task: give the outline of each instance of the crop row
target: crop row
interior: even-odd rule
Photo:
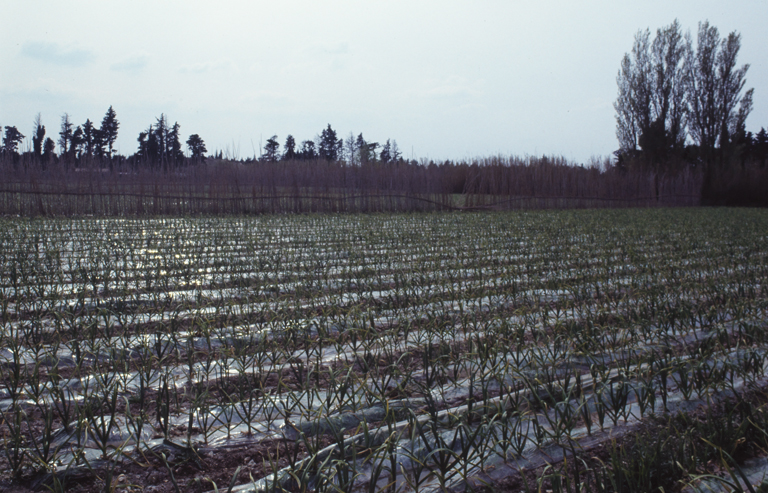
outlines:
[[[243,470],[227,470],[242,491],[280,486],[289,489],[396,491],[474,487],[493,470],[519,475],[520,468],[546,464],[548,457],[568,458],[622,430],[632,430],[652,415],[681,412],[738,398],[765,385],[768,351],[766,332],[768,217],[759,211],[591,211],[517,214],[236,218],[160,220],[5,220],[1,233],[0,420],[5,465],[13,481],[64,490],[69,482],[92,474],[95,487],[109,492],[116,474],[150,457],[161,458],[174,485],[192,485],[184,465],[220,450],[251,450],[269,457],[243,477]],[[597,487],[600,475],[578,477],[579,488]]]

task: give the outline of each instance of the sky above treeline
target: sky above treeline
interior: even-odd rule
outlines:
[[[405,157],[456,160],[493,155],[558,155],[577,162],[587,162],[593,156],[607,156],[618,148],[615,132],[616,77],[623,54],[630,51],[637,30],[667,26],[676,18],[695,38],[698,22],[707,20],[725,36],[734,29],[742,35],[739,64],[750,63],[746,88],[755,87],[754,108],[746,126],[751,131],[768,126],[768,1],[679,1],[477,1],[433,0],[303,1],[88,1],[6,0],[0,10],[0,125],[15,125],[30,141],[35,117],[39,112],[49,135],[56,140],[63,112],[77,125],[89,118],[98,124],[111,104],[120,123],[116,149],[125,156],[136,152],[138,134],[164,113],[171,123],[179,122],[182,135],[200,134],[210,152],[221,150],[231,157],[246,158],[261,154],[259,148],[274,134],[282,145],[289,133],[299,142],[316,137],[329,122],[341,137],[362,132],[367,141],[396,140]]]

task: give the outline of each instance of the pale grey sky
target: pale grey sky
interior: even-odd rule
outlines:
[[[314,138],[329,122],[341,137],[362,132],[368,141],[396,140],[407,158],[458,159],[501,154],[531,155],[554,154],[585,163],[592,155],[607,155],[617,148],[613,107],[619,63],[639,28],[655,30],[677,20],[695,35],[699,21],[707,20],[725,35],[734,29],[743,35],[739,63],[750,63],[746,86],[755,88],[754,109],[746,125],[750,131],[768,125],[768,1],[587,1],[458,1],[454,0],[322,1],[100,1],[0,0],[0,125],[13,125],[30,138],[35,117],[39,112],[50,136],[57,138],[61,115],[66,111],[77,125],[89,118],[98,124],[112,104],[121,123],[116,148],[124,155],[135,153],[138,134],[163,113],[180,124],[183,137],[198,133],[211,151],[221,149],[247,158],[274,133],[282,144],[289,132],[299,141]]]

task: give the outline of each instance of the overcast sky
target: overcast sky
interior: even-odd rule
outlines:
[[[77,125],[89,118],[98,124],[111,104],[121,124],[116,147],[122,155],[135,153],[137,135],[163,113],[180,124],[183,137],[198,133],[211,151],[219,149],[241,158],[259,154],[258,146],[275,133],[282,144],[289,133],[299,141],[314,138],[329,122],[341,137],[362,132],[367,141],[396,140],[407,158],[459,159],[500,154],[532,155],[553,154],[584,163],[593,155],[607,155],[617,148],[613,104],[620,61],[639,29],[657,30],[676,19],[695,35],[699,21],[709,20],[723,36],[735,29],[743,35],[739,63],[750,63],[746,86],[755,88],[754,109],[746,125],[750,131],[768,125],[768,1],[572,1],[398,1],[281,0],[277,1],[98,1],[0,0],[0,125],[14,125],[29,138],[38,112],[54,140],[65,111]]]

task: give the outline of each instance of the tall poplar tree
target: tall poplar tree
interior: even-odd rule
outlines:
[[[671,25],[657,30],[656,35],[651,42],[650,30],[640,31],[636,34],[632,51],[624,56],[617,79],[619,94],[614,106],[616,111],[617,133],[621,152],[632,154],[641,149],[645,154],[647,166],[654,166],[668,157],[671,151],[680,151],[685,145],[687,108],[685,76],[685,62],[690,46],[683,34],[679,23],[676,19]]]
[[[752,108],[753,88],[743,92],[746,82],[746,74],[750,65],[737,66],[737,58],[741,45],[741,37],[735,30],[722,40],[717,29],[705,22],[699,24],[696,50],[689,50],[686,67],[690,108],[690,121],[691,137],[699,146],[706,162],[711,164],[718,160],[722,165],[732,135],[742,129]]]

